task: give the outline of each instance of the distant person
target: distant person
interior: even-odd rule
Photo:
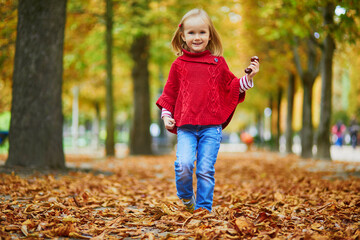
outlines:
[[[230,71],[222,54],[223,50],[219,36],[208,14],[203,9],[193,9],[184,15],[174,34],[171,44],[178,57],[173,63],[163,92],[156,104],[162,111],[162,117],[166,129],[177,135],[177,147],[175,169],[177,194],[189,212],[205,210],[211,212],[213,201],[215,165],[222,136],[222,129],[228,125],[238,104],[245,100],[245,91],[253,87],[253,77],[259,72],[259,62],[254,60],[249,67],[253,71],[239,79]],[[196,167],[197,185],[196,199],[193,189],[193,171],[195,160],[197,163]]]
[[[6,138],[8,137],[9,133],[8,131],[0,131],[0,146],[4,141],[5,143]]]
[[[254,139],[253,136],[248,133],[248,132],[245,131],[241,133],[240,136],[241,141],[246,144],[247,148],[247,150],[250,150],[253,143],[254,143]]]
[[[340,146],[340,148],[343,144],[343,140],[344,134],[346,130],[346,126],[340,121],[338,121],[332,128],[332,133],[336,135],[336,139],[335,144],[336,146]]]
[[[351,119],[351,120],[350,124],[349,129],[351,140],[351,144],[354,149],[356,148],[357,144],[357,140],[359,128],[359,126],[355,116]]]

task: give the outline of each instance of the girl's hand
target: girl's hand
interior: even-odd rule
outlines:
[[[252,79],[259,71],[260,64],[259,61],[252,61],[248,68],[249,68],[253,71],[251,73],[247,74],[248,80]]]
[[[173,118],[166,116],[163,117],[164,124],[166,129],[170,130],[174,129],[175,125],[175,120]]]

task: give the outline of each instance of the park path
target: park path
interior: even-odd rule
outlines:
[[[332,161],[322,161],[306,159],[301,159],[299,150],[300,146],[294,144],[293,151],[294,149],[295,154],[290,156],[297,158],[299,166],[304,167],[308,167],[308,171],[331,172],[338,176],[345,176],[352,174],[360,177],[360,167],[359,169],[360,161],[360,146],[354,149],[350,146],[344,146],[340,147],[332,145],[330,150],[332,158]],[[248,155],[252,156],[258,154],[264,154],[268,153],[271,155],[277,155],[277,153],[264,151],[257,151],[256,148],[248,149],[245,144],[240,144],[237,143],[233,144],[221,144],[219,155],[231,155],[235,158],[239,156],[243,157]],[[68,156],[72,158],[83,157],[94,159],[103,159],[106,151],[102,148],[98,149],[90,148],[83,148],[73,149],[69,148],[66,152]],[[125,158],[128,154],[128,147],[124,144],[118,144],[116,147],[116,158]],[[94,168],[93,164],[97,161],[88,161],[77,164],[68,161],[66,166],[71,167]],[[287,154],[282,152],[278,153],[278,157],[286,158]],[[173,156],[175,154],[173,150],[172,152]]]
[[[360,145],[355,149],[347,145],[340,147],[332,145],[330,149],[331,156],[333,161],[360,163]],[[104,156],[105,152],[104,148],[84,147],[79,148],[66,148],[64,153],[71,155],[88,155],[92,156],[96,158],[100,158]],[[247,146],[241,143],[227,143],[225,144],[221,144],[220,153],[243,153],[248,151]],[[125,158],[128,154],[128,149],[126,144],[116,144],[116,158]],[[293,151],[296,155],[300,155],[301,147],[300,145],[295,143],[293,147]],[[279,148],[283,149],[286,147],[282,146]],[[255,152],[257,148],[253,148]],[[280,153],[284,153],[282,150]]]

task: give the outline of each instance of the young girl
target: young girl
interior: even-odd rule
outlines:
[[[177,195],[185,205],[187,210],[191,212],[198,209],[205,209],[211,212],[212,208],[215,179],[215,165],[222,136],[222,129],[228,125],[238,104],[244,101],[245,91],[253,87],[252,79],[259,70],[259,61],[252,62],[250,66],[252,72],[239,79],[231,73],[222,54],[222,47],[220,39],[208,14],[203,9],[193,9],[184,15],[172,39],[172,46],[179,57],[173,63],[163,92],[156,104],[162,111],[162,117],[165,127],[171,132],[177,134],[177,147],[175,167]],[[193,189],[193,171],[195,160],[197,182],[196,199]]]

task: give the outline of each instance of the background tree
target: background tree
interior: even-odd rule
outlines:
[[[134,155],[139,154],[151,154],[152,152],[151,146],[150,125],[150,99],[149,76],[149,53],[150,41],[149,34],[145,31],[148,24],[144,19],[149,9],[149,1],[145,0],[138,0],[131,3],[131,9],[133,22],[132,23],[137,30],[134,35],[130,50],[130,54],[133,60],[132,74],[133,82],[133,90],[134,112],[130,135],[130,153]]]
[[[293,130],[292,126],[293,120],[294,97],[295,89],[295,74],[290,71],[289,72],[288,82],[287,95],[287,108],[286,127],[285,137],[286,139],[286,152],[288,153],[292,153],[293,137]]]
[[[106,53],[107,49],[106,44],[106,23],[105,19],[106,11],[106,1],[102,0],[89,1],[77,0],[70,0],[68,6],[68,22],[66,27],[64,61],[64,92],[63,96],[64,108],[64,112],[67,121],[66,126],[71,122],[71,119],[75,117],[71,113],[73,97],[72,88],[79,86],[79,124],[83,126],[86,125],[86,135],[81,137],[89,137],[88,131],[91,130],[92,137],[91,140],[92,146],[106,145],[106,115],[106,92],[107,66]],[[127,36],[124,32],[118,30],[124,28],[125,17],[123,17],[124,5],[117,2],[113,2],[113,27],[112,36],[114,34],[112,52],[114,53],[112,58],[113,64],[113,113],[114,123],[113,129],[117,134],[112,133],[115,138],[113,142],[118,141],[127,142],[127,134],[126,129],[130,118],[131,100],[131,93],[130,89],[131,81],[129,67],[130,69],[129,58],[126,53],[127,45],[126,40]],[[115,131],[115,120],[119,128]],[[119,130],[124,130],[119,133]]]
[[[315,80],[319,73],[319,63],[317,50],[315,45],[312,40],[308,39],[306,41],[306,52],[307,58],[306,63],[306,67],[303,68],[298,50],[295,46],[293,50],[294,54],[294,59],[298,73],[302,82],[303,88],[303,98],[302,119],[301,142],[301,156],[304,158],[311,158],[313,155],[312,151],[313,145],[313,140],[314,132],[313,134],[312,111],[312,100],[313,88]]]
[[[15,61],[13,80],[12,105],[11,112],[9,157],[6,162],[6,166],[18,166],[31,167],[39,169],[45,168],[58,169],[65,167],[62,139],[63,120],[61,98],[62,86],[64,33],[66,13],[66,0],[50,1],[23,0],[19,1]]]
[[[330,149],[331,144],[330,139],[332,105],[333,65],[333,60],[336,47],[336,41],[342,42],[344,40],[351,43],[355,41],[355,39],[360,37],[359,32],[359,27],[356,26],[356,18],[359,18],[360,14],[360,6],[352,0],[339,2],[337,6],[335,1],[323,0],[320,8],[323,19],[323,40],[319,45],[322,51],[322,59],[321,70],[322,82],[321,97],[320,120],[318,132],[317,147],[317,158],[331,160]],[[336,7],[342,11],[346,11],[343,14],[339,13],[337,24],[335,21],[335,11]]]
[[[256,52],[261,58],[262,64],[260,74],[255,78],[256,87],[249,92],[249,100],[245,103],[252,106],[255,103],[257,103],[255,107],[261,116],[265,107],[264,102],[269,102],[268,107],[272,106],[272,114],[270,118],[274,124],[271,124],[271,129],[275,129],[274,134],[270,140],[273,149],[278,151],[280,145],[279,140],[284,128],[290,133],[289,138],[292,138],[292,117],[291,122],[286,124],[282,123],[282,115],[281,106],[284,101],[282,95],[284,89],[292,86],[289,82],[288,72],[295,72],[292,60],[291,48],[289,39],[285,36],[278,32],[279,28],[277,20],[280,19],[281,12],[276,10],[279,6],[280,1],[244,1],[242,4],[243,10],[242,12],[243,20],[242,24],[246,26],[245,30],[242,34],[247,41],[246,51],[250,50]],[[292,104],[289,105],[288,114],[292,116]],[[288,97],[294,99],[294,91],[287,91],[292,95]],[[287,137],[286,142],[292,143]],[[269,19],[274,19],[274,21],[269,21]],[[266,95],[268,99],[263,99]],[[252,9],[252,11],[247,10]]]
[[[303,91],[303,104],[301,138],[301,152],[302,157],[307,158],[312,156],[313,138],[312,109],[312,91],[315,80],[319,73],[319,51],[316,47],[316,44],[313,40],[319,20],[319,16],[313,13],[315,3],[311,2],[301,1],[297,2],[288,0],[280,1],[267,1],[265,6],[260,15],[267,18],[274,19],[273,24],[263,30],[263,35],[267,34],[267,39],[274,40],[280,40],[290,47],[289,51],[293,52],[293,60],[302,83]],[[296,16],[304,16],[302,19]],[[276,50],[278,53],[282,51]]]
[[[332,98],[332,78],[333,70],[332,65],[333,57],[335,49],[335,40],[331,33],[327,31],[325,38],[321,47],[322,51],[322,57],[321,72],[322,80],[321,97],[320,120],[318,132],[317,147],[317,157],[321,159],[327,159],[331,160],[330,149],[331,144],[330,141],[330,130]],[[330,29],[334,27],[335,4],[331,2],[327,2],[326,6],[322,7],[324,27]]]
[[[113,37],[112,33],[113,27],[113,7],[112,0],[106,0],[106,12],[105,16],[106,22],[106,76],[107,74],[106,81],[106,134],[106,156],[114,156],[115,152],[114,129],[115,131],[114,123],[113,88],[113,56],[112,52],[113,48]]]

